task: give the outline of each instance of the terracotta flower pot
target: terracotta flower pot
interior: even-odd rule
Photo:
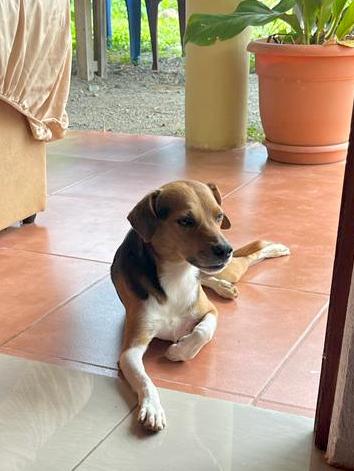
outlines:
[[[335,45],[326,46],[316,45],[286,45],[272,44],[262,40],[249,43],[248,50],[256,54],[256,72],[259,77],[260,114],[266,138],[265,143],[270,158],[279,162],[303,164],[321,164],[334,162],[346,159],[354,94],[354,49]]]

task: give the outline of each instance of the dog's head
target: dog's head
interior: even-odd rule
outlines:
[[[230,221],[221,209],[221,196],[217,186],[211,183],[205,184],[194,181],[177,181],[163,186],[144,197],[133,209],[128,216],[128,220],[145,242],[151,243],[154,249],[163,260],[178,261],[185,260],[207,273],[215,273],[223,269],[226,264],[232,259],[232,248],[220,230],[230,228]]]

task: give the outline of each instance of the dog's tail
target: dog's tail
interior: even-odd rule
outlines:
[[[238,249],[234,250],[233,255],[233,257],[243,257],[248,256],[272,244],[272,242],[268,241],[258,240],[253,242],[252,242]]]

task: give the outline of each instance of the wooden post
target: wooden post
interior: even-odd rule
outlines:
[[[97,63],[97,74],[103,78],[107,78],[107,54],[106,50],[107,46],[107,35],[106,12],[106,0],[93,0],[94,26],[94,58]]]
[[[78,74],[82,80],[92,80],[94,76],[93,40],[92,29],[92,13],[91,0],[75,0],[74,6],[75,10],[76,40]]]
[[[352,280],[344,332],[342,348],[333,410],[327,449],[327,458],[330,464],[344,467],[347,469],[354,469],[354,448],[353,444],[354,424],[354,279],[352,275]]]
[[[344,180],[336,249],[327,325],[317,406],[315,425],[315,445],[322,450],[327,449],[329,431],[331,422],[342,344],[344,327],[346,319],[351,281],[354,265],[354,183],[354,115],[353,115],[348,153]]]

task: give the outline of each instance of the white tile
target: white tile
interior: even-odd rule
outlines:
[[[333,469],[324,464],[322,456],[312,450],[312,437],[313,423],[312,419],[263,410],[250,406],[237,405],[233,403],[164,390],[161,390],[162,401],[167,414],[168,425],[166,430],[156,435],[145,435],[136,424],[134,414],[130,415],[77,469],[81,471],[106,471],[110,470],[129,471],[151,470],[158,471],[217,471],[321,471]]]
[[[323,471],[332,469],[324,464],[322,456],[312,449],[313,420],[213,399],[162,389],[161,396],[168,418],[168,428],[160,434],[145,434],[136,423],[135,413],[129,414],[136,402],[127,386],[121,381],[52,365],[0,355],[0,471],[129,471],[178,471],[186,469],[190,471]]]
[[[0,471],[69,471],[121,421],[126,417],[135,405],[135,399],[124,382],[119,380],[90,374],[44,363],[29,361],[0,354]]]

